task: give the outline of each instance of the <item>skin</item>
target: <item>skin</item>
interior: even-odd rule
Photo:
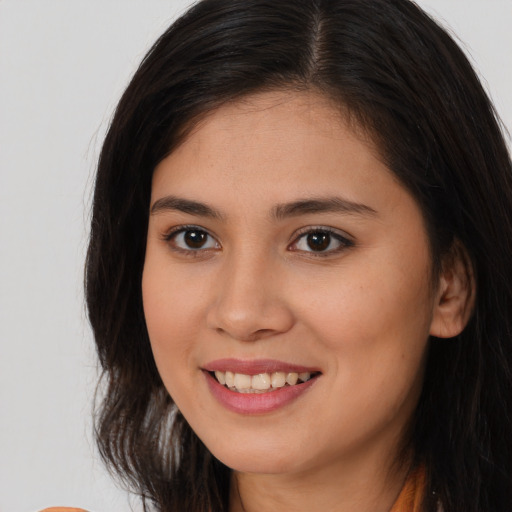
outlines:
[[[210,114],[176,150],[159,164],[153,176],[151,206],[160,201],[150,216],[142,286],[145,316],[155,360],[166,388],[197,435],[217,458],[233,469],[231,511],[322,510],[383,512],[390,510],[405,480],[408,467],[392,467],[421,390],[429,334],[451,335],[465,323],[459,312],[461,302],[456,272],[442,274],[436,287],[432,285],[430,252],[421,212],[415,201],[383,163],[373,145],[345,122],[340,111],[316,93],[266,92],[224,106]],[[313,386],[291,403],[267,414],[245,415],[229,411],[212,396],[201,368],[210,361],[230,357],[241,359],[271,358],[320,369],[322,373]],[[323,199],[335,196],[361,205],[357,211],[299,212],[279,219],[271,214],[277,205],[310,198]],[[303,231],[318,232],[319,227],[331,229],[349,241],[341,244],[333,235],[327,250],[314,252]],[[159,200],[168,196],[204,203],[219,213],[217,218],[183,210]],[[170,231],[191,225],[205,233],[205,245],[195,250],[186,245],[183,232],[169,236]]]

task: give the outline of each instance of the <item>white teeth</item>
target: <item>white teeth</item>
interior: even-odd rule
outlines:
[[[284,386],[286,382],[286,374],[283,372],[276,372],[272,374],[271,379],[271,383],[273,388],[280,388]]]
[[[287,385],[291,386],[295,385],[299,382],[305,382],[311,379],[311,372],[303,372],[299,373],[295,372],[283,372],[263,373],[255,375],[251,375],[236,373],[228,371],[224,372],[220,371],[215,371],[215,376],[219,383],[235,391],[243,393],[258,393],[275,390],[283,387]]]
[[[225,385],[230,388],[233,387],[234,387],[234,373],[230,372],[231,371],[226,371],[225,374]]]
[[[293,372],[286,374],[286,383],[290,385],[294,385],[297,383],[298,379],[298,373]]]
[[[252,383],[251,387],[256,390],[266,390],[270,389],[271,385],[271,379],[269,374],[267,373],[263,373],[265,374],[260,374],[252,376]]]
[[[251,387],[252,381],[252,379],[250,375],[241,374],[237,373],[234,376],[234,387],[235,387],[239,390],[243,390],[252,388]]]

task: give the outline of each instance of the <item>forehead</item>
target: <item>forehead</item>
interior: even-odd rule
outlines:
[[[203,139],[210,132],[220,130],[237,130],[238,141],[251,130],[262,133],[267,132],[285,139],[301,133],[310,135],[312,129],[326,138],[339,138],[340,124],[347,128],[353,136],[363,141],[370,147],[375,148],[372,139],[346,106],[315,90],[301,91],[296,91],[285,89],[280,89],[254,93],[233,101],[228,102],[198,118],[193,124],[192,128],[181,144],[187,142],[198,143],[199,137],[191,137],[199,131]],[[238,131],[241,126],[244,131]],[[294,122],[300,119],[300,123]]]
[[[323,179],[328,181],[350,170],[362,180],[374,178],[366,175],[381,172],[391,175],[365,131],[352,121],[342,107],[322,95],[312,92],[277,91],[256,94],[224,105],[210,113],[197,123],[182,143],[156,167],[152,187],[159,187],[165,183],[179,188],[194,181],[202,183],[201,190],[209,184],[222,182],[240,187],[258,182],[271,183],[277,186],[291,181],[296,192],[307,192],[308,188],[319,183]]]

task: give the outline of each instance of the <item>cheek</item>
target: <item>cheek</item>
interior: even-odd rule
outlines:
[[[178,340],[191,339],[191,334],[204,323],[205,309],[204,300],[210,288],[208,273],[200,270],[195,264],[181,265],[172,262],[166,250],[161,247],[153,239],[148,242],[142,281],[142,289],[144,312],[151,341],[157,345],[177,342]]]
[[[361,267],[360,272],[340,272],[338,279],[331,279],[321,287],[322,293],[316,292],[300,314],[310,331],[316,333],[322,350],[329,354],[330,368],[337,376],[336,393],[345,397],[344,390],[350,389],[356,408],[365,402],[379,407],[385,403],[392,408],[392,403],[399,403],[411,388],[417,387],[421,379],[432,313],[432,301],[429,284],[428,261],[421,265],[422,259],[416,261],[414,267],[390,265],[381,260],[379,264],[369,263]]]
[[[197,337],[197,332],[204,316],[201,305],[198,300],[197,290],[191,290],[186,286],[186,282],[176,279],[177,275],[167,262],[161,262],[149,252],[146,257],[142,283],[142,289],[144,313],[153,355],[160,375],[169,393],[175,398],[183,392],[180,384],[192,371],[192,367],[189,363],[192,357],[193,345],[191,341]]]
[[[324,316],[322,323],[327,326],[332,324],[332,319],[337,318],[344,326],[343,330],[347,336],[346,340],[350,345],[350,340],[359,340],[358,345],[366,340],[369,344],[376,340],[389,338],[389,342],[416,338],[423,339],[428,330],[433,310],[433,295],[430,284],[430,257],[425,238],[417,234],[402,244],[390,244],[353,255],[353,259],[347,259],[346,266],[341,268],[337,276],[332,276],[324,290],[328,290],[327,298],[318,309],[319,314]],[[332,318],[330,323],[327,317]]]
[[[425,357],[428,340],[428,307],[423,315],[417,310],[418,302],[389,292],[381,295],[370,291],[364,287],[359,287],[346,294],[338,293],[336,306],[331,301],[321,308],[318,303],[315,319],[310,322],[310,331],[313,327],[319,336],[320,350],[328,356],[330,381],[325,394],[325,403],[332,405],[327,409],[322,403],[316,405],[312,415],[322,418],[324,423],[330,426],[331,444],[333,450],[339,445],[344,451],[347,447],[356,446],[380,431],[398,432],[412,415],[422,388]],[[343,440],[338,439],[343,433]]]

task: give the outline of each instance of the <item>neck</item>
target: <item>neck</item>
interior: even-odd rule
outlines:
[[[283,474],[261,474],[232,472],[230,503],[230,512],[268,512],[276,510],[292,510],[296,512],[309,512],[313,510],[326,510],[340,512],[389,512],[401,491],[408,472],[408,465],[399,469],[384,468],[377,464],[369,466],[361,463],[351,464],[346,461],[336,467],[326,467],[311,469],[306,472],[299,472]]]

